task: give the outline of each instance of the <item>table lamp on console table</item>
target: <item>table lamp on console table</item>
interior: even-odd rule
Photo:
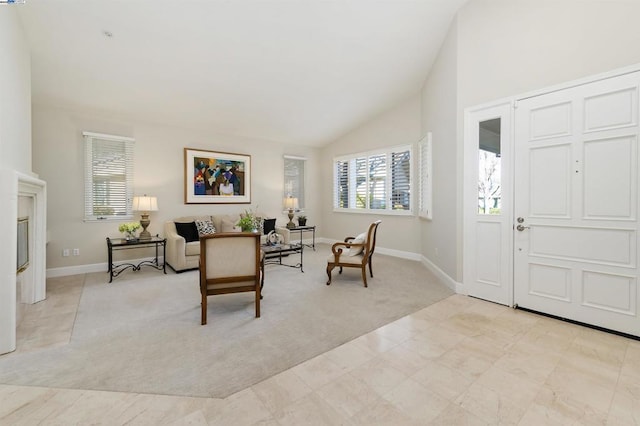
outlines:
[[[143,240],[146,239],[151,239],[151,235],[147,228],[150,224],[149,216],[149,212],[158,210],[157,197],[153,196],[147,196],[146,194],[143,196],[134,196],[133,201],[133,210],[142,212],[141,217],[140,223],[143,229],[143,230],[140,234],[139,238]]]

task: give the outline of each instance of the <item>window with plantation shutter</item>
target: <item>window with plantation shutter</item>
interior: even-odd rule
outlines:
[[[85,145],[85,221],[116,219],[120,220],[132,218],[133,178],[133,165],[134,139],[125,137],[84,132]]]
[[[337,208],[348,208],[349,204],[349,161],[336,161],[334,167],[334,205]]]
[[[368,158],[368,189],[368,199],[369,203],[368,208],[377,210],[381,209],[384,210],[388,204],[387,201],[387,190],[386,185],[387,179],[386,154],[381,154],[377,155],[373,155]]]
[[[391,208],[394,210],[400,210],[411,211],[411,205],[411,159],[410,150],[395,152],[391,153]]]
[[[355,154],[334,159],[334,210],[339,211],[376,212],[388,214],[411,214],[412,210],[411,184],[412,180],[412,146],[403,146],[374,152]]]

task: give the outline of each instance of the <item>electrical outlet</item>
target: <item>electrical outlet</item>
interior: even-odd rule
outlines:
[[[63,249],[62,254],[63,257],[68,257],[70,253],[69,254],[69,249]]]
[[[436,257],[440,256],[439,255],[439,250],[437,247],[434,249]]]
[[[73,256],[79,256],[80,253],[79,248],[74,248],[73,251]]]

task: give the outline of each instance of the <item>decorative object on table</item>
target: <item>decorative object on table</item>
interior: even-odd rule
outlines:
[[[283,236],[279,234],[274,231],[270,231],[267,235],[267,241],[270,245],[274,246],[282,244],[283,240]]]
[[[133,210],[142,212],[141,215],[140,225],[142,226],[143,230],[140,234],[139,239],[150,239],[151,235],[147,228],[150,224],[149,216],[149,212],[154,211],[158,211],[157,197],[153,196],[147,196],[146,194],[142,196],[134,196],[133,201]]]
[[[293,221],[294,211],[298,209],[298,199],[294,197],[288,197],[284,199],[284,203],[285,209],[289,210],[288,211],[288,215],[289,221],[286,226],[288,229],[297,227]]]
[[[184,204],[208,204],[223,203],[234,204],[251,202],[251,156],[249,155],[190,149],[184,147],[185,175],[185,189]]]
[[[260,231],[262,224],[261,218],[257,217],[255,213],[249,209],[244,212],[241,216],[239,222],[238,220],[237,226],[241,227],[242,232],[256,232]]]
[[[136,230],[140,229],[141,225],[137,222],[130,222],[126,223],[120,224],[118,229],[120,232],[125,234],[125,239],[129,241],[130,240],[136,240],[135,233]]]
[[[298,218],[298,226],[306,226],[307,218],[305,215],[299,215]]]

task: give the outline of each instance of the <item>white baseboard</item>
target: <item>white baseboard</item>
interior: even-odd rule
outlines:
[[[108,263],[102,263],[71,266],[67,267],[51,268],[47,269],[46,274],[47,278],[51,278],[74,275],[99,272],[103,272],[108,273]],[[154,257],[147,257],[149,258],[131,259],[122,262],[137,264],[143,261],[151,261],[155,259]],[[165,260],[160,256],[158,260],[161,263]]]
[[[436,265],[430,260],[423,256],[421,256],[421,263],[428,269],[434,273],[437,277],[443,281],[443,283],[453,291],[457,293],[461,293],[462,288],[462,284],[457,282]]]

